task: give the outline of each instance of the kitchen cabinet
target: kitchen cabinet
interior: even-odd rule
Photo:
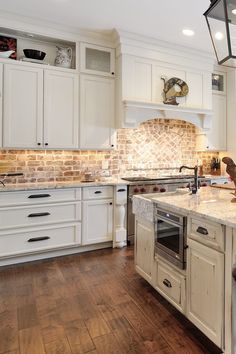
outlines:
[[[4,95],[3,124],[3,148],[36,148],[42,145],[43,137],[43,69],[36,67],[11,64],[4,64],[4,87],[3,91]]]
[[[80,51],[81,55],[80,56],[81,72],[92,74],[105,76],[109,76],[113,77],[115,74],[115,49],[111,48],[95,45],[87,43],[81,43],[80,47]]]
[[[227,150],[226,132],[227,110],[227,99],[225,95],[213,94],[212,100],[213,106],[212,125],[209,132],[199,132],[197,135],[197,151],[222,151]]]
[[[78,74],[60,72],[51,70],[45,70],[44,73],[44,146],[56,148],[77,148],[78,146]]]
[[[150,283],[152,283],[152,274],[154,258],[154,227],[153,223],[148,222],[145,220],[136,217],[135,224],[135,267],[137,272],[145,279]]]
[[[78,74],[62,72],[55,70],[43,70],[33,65],[9,64],[4,64],[4,102],[3,125],[3,147],[10,148],[78,148]]]
[[[100,243],[105,242],[112,241],[113,237],[113,199],[98,199],[92,200],[83,201],[83,205],[82,209],[83,213],[82,228],[82,244],[84,245]]]
[[[113,79],[89,75],[81,75],[80,82],[80,148],[85,149],[112,149],[115,145],[115,132],[114,128],[115,124],[114,108],[115,104],[114,97],[114,81]]]
[[[0,63],[0,147],[2,147],[2,120],[3,104],[3,64]]]
[[[223,310],[224,312],[224,254],[223,254],[200,243],[190,239],[188,240],[187,273],[187,317],[209,338],[218,346],[222,348],[222,334],[224,323]]]

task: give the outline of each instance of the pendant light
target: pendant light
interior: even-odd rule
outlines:
[[[210,0],[211,2],[210,6],[206,12],[204,13],[207,23],[211,38],[214,48],[218,63],[221,65],[232,67],[236,67],[236,0]]]

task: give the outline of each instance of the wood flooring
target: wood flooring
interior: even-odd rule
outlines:
[[[216,347],[135,272],[133,262],[133,248],[118,250],[109,249],[45,260],[0,269],[0,354],[119,354],[137,353],[142,354],[217,354],[222,352]]]

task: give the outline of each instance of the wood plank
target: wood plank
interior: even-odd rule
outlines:
[[[16,350],[19,348],[18,337],[17,312],[13,310],[13,311],[6,310],[6,311],[0,313],[0,353],[4,353],[4,352]]]
[[[87,326],[91,338],[94,338],[110,333],[111,330],[105,321],[102,317],[94,317],[85,321],[86,326]]]
[[[39,327],[34,327],[25,329],[19,331],[19,340],[20,354],[45,354],[44,346]]]
[[[96,347],[97,352],[101,354],[109,353],[110,354],[124,354],[123,350],[120,347],[116,339],[112,333],[98,337],[94,338],[94,342]]]
[[[64,338],[62,337],[61,339],[47,343],[45,343],[45,346],[46,354],[72,354],[72,352],[69,345],[67,338],[65,336]]]
[[[86,327],[84,322],[80,320],[76,320],[78,321],[73,321],[65,324],[65,332],[71,348],[73,354],[81,354],[89,352],[95,349],[95,346],[89,334],[87,327]]]
[[[18,322],[18,328],[19,330],[37,326],[38,324],[37,312],[35,304],[29,304],[18,308],[17,312]]]

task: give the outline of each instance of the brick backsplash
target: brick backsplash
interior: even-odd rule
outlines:
[[[137,175],[152,176],[171,174],[177,174],[179,166],[183,164],[192,165],[196,164],[197,160],[201,160],[204,168],[204,173],[210,173],[210,162],[213,156],[218,156],[218,153],[198,153],[195,151],[196,147],[196,131],[195,126],[184,121],[155,119],[141,124],[137,129],[119,129],[117,132],[117,146],[115,150],[111,151],[88,151],[76,150],[72,151],[50,150],[4,150],[0,151],[0,172],[23,172],[25,177],[13,178],[7,180],[12,183],[59,181],[75,181],[83,178],[83,174],[87,170],[91,171],[96,179],[102,175],[102,160],[108,160],[110,176],[133,176]]]

